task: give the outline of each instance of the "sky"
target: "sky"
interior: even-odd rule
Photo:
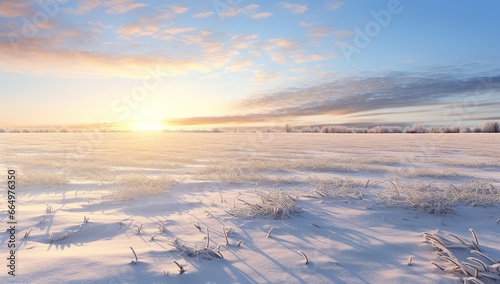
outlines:
[[[305,1],[192,0],[186,1],[108,0],[43,0],[37,1],[1,0],[0,8],[0,128],[61,126],[92,127],[102,125],[130,128],[197,128],[251,126],[276,127],[289,123],[294,125],[343,124],[395,124],[422,123],[426,125],[481,125],[485,121],[500,120],[500,1],[413,1],[409,0]]]

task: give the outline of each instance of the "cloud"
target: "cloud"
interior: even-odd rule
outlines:
[[[177,125],[199,125],[222,124],[230,124],[251,123],[266,122],[270,121],[270,116],[263,114],[248,114],[244,115],[225,116],[215,117],[200,117],[182,118],[172,119],[166,120],[166,124],[174,126]]]
[[[325,83],[302,88],[295,88],[253,96],[243,100],[233,106],[232,110],[241,110],[242,114],[233,116],[184,118],[172,121],[174,123],[190,125],[201,124],[248,123],[267,121],[277,117],[284,118],[296,118],[323,115],[347,115],[370,118],[363,113],[369,112],[386,111],[373,114],[374,116],[392,114],[406,114],[401,109],[412,107],[421,107],[413,111],[425,118],[426,114],[446,113],[450,102],[458,104],[467,100],[471,93],[475,93],[479,89],[487,82],[487,89],[493,92],[500,92],[500,75],[486,78],[480,75],[470,75],[466,78],[432,73],[419,73],[392,72],[388,73],[369,74],[368,76],[354,76],[341,78]],[[477,94],[476,99],[483,102],[475,105],[474,114],[469,114],[466,120],[474,120],[497,119],[498,115],[494,111],[494,106],[500,103],[497,97],[486,94]],[[275,79],[277,75],[263,70],[255,70],[253,80],[266,80]],[[461,116],[457,119],[463,120],[465,116]],[[429,111],[422,110],[425,106]],[[484,115],[491,112],[491,116]]]
[[[256,11],[259,7],[259,5],[255,4],[251,4],[249,5],[244,8],[246,12],[253,13],[257,12]]]
[[[120,52],[116,52],[114,47],[111,51],[95,51],[95,43],[106,44],[97,39],[99,31],[95,30],[66,29],[48,35],[33,37],[19,47],[16,55],[8,38],[0,38],[0,72],[27,74],[39,74],[61,76],[121,77],[130,78],[142,78],[147,70],[153,68],[159,68],[174,75],[183,75],[192,71],[205,73],[211,71],[216,67],[225,63],[229,58],[221,58],[216,60],[203,53],[194,55],[187,52],[180,52],[173,56],[160,50],[155,52],[145,52],[132,46],[127,47],[118,43]],[[170,32],[179,32],[172,29]]]
[[[163,40],[172,40],[176,39],[180,40],[184,39],[189,42],[195,43],[199,43],[203,41],[201,37],[196,38],[190,37],[188,39],[184,38],[179,38],[179,35],[189,33],[196,31],[197,31],[197,29],[193,27],[179,28],[181,27],[173,27],[175,28],[171,28],[161,31],[158,36],[157,34],[155,37]]]
[[[288,112],[293,114],[292,109],[298,114],[331,113],[340,113],[345,114],[371,110],[423,105],[430,105],[452,99],[460,100],[480,86],[485,78],[473,77],[466,80],[444,76],[425,74],[399,73],[395,72],[371,77],[349,77],[338,79],[328,83],[292,91],[286,91],[254,97],[244,102],[246,108],[256,107],[261,108],[282,109],[284,100],[290,106]],[[500,83],[500,77],[500,76],[492,78],[493,82]],[[496,86],[500,91],[500,84]]]
[[[336,31],[335,34],[337,37],[344,38],[354,36],[352,35],[356,34],[356,32],[351,30],[338,30],[340,31]]]
[[[307,36],[309,37],[318,38],[323,37],[327,37],[331,35],[335,29],[335,27],[331,26],[319,26],[317,27],[312,27],[308,28],[308,32]]]
[[[162,22],[167,19],[173,19],[178,15],[187,12],[189,8],[176,4],[171,5],[166,5],[157,10],[155,14],[139,18],[120,27],[117,31],[122,37],[120,38],[128,39],[132,36],[153,36],[160,32],[162,28]]]
[[[254,45],[255,49],[251,53],[256,56],[260,56],[264,50],[269,56],[272,62],[275,62],[284,65],[290,65],[292,61],[299,64],[308,62],[313,61],[320,61],[329,59],[337,57],[336,53],[331,52],[328,54],[319,55],[321,54],[310,54],[303,49],[303,45],[299,42],[290,40],[283,38],[275,38],[260,42]]]
[[[306,12],[308,8],[306,3],[303,5],[286,2],[282,2],[278,3],[279,7],[283,8],[289,12],[293,14],[300,14]]]
[[[253,76],[251,80],[256,81],[265,82],[272,81],[279,78],[279,75],[275,72],[264,70],[254,70],[253,72]]]
[[[207,18],[212,16],[216,14],[213,12],[204,12],[202,13],[198,13],[193,15],[194,18]]]
[[[321,55],[317,54],[311,54],[297,53],[291,56],[291,57],[295,62],[296,63],[303,63],[313,61],[321,61],[325,60],[325,57]]]
[[[78,9],[71,11],[77,14],[83,14],[95,9],[99,7],[103,4],[101,1],[102,0],[80,0],[79,3]]]
[[[269,55],[271,59],[271,61],[279,63],[283,65],[289,65],[289,63],[285,54],[283,53],[270,53]]]
[[[182,14],[188,11],[189,9],[186,7],[182,5],[178,4],[171,4],[173,5],[169,5],[171,11],[175,13],[176,14]]]
[[[227,71],[234,72],[238,72],[245,71],[247,68],[248,67],[252,65],[253,63],[251,60],[247,59],[239,59],[230,63],[226,68]]]
[[[220,17],[224,18],[227,17],[234,17],[238,15],[239,14],[244,12],[244,9],[243,9],[239,7],[229,7],[223,11],[220,12]]]
[[[298,43],[294,41],[289,40],[284,38],[275,38],[268,40],[268,41],[263,47],[264,50],[273,50],[277,48],[288,49],[292,49],[297,47],[298,45]]]
[[[191,32],[196,30],[196,28],[192,27],[188,27],[186,28],[172,28],[165,30],[165,33],[176,35],[180,34],[185,33]]]
[[[257,34],[240,34],[238,35],[234,35],[231,37],[231,41],[234,48],[241,49],[245,49],[249,48],[254,45],[258,36]]]
[[[32,12],[32,8],[31,3],[17,0],[6,0],[1,2],[0,3],[0,17],[4,17],[8,18],[26,16],[30,15]]]
[[[105,2],[104,1],[104,5],[110,7],[106,12],[109,14],[122,14],[140,8],[148,6],[147,4],[143,3],[134,3],[133,0],[109,0]]]
[[[147,71],[151,69],[159,69],[172,75],[185,74],[192,71],[209,72],[211,69],[207,62],[192,60],[174,59],[166,57],[161,58],[144,55],[128,55],[100,52],[82,51],[78,51],[66,49],[59,49],[49,50],[45,49],[39,44],[40,48],[33,48],[23,51],[22,56],[8,56],[11,52],[10,46],[0,43],[0,71],[12,73],[35,74],[51,74],[61,76],[70,76],[74,75],[83,76],[113,77],[138,78],[143,78]],[[70,70],[67,66],[71,66]]]
[[[343,4],[343,2],[331,2],[327,4],[328,9],[332,10],[336,10],[340,8]]]
[[[258,13],[251,16],[251,18],[256,19],[262,19],[267,18],[273,15],[272,13],[266,12],[260,12],[262,13]]]
[[[157,22],[157,19],[145,18],[141,18],[125,25],[118,29],[118,33],[125,36],[150,36],[154,34],[160,30],[160,28]]]

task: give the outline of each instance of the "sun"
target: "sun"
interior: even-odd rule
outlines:
[[[131,128],[132,131],[162,131],[166,128],[164,126],[161,122],[155,121],[138,121],[132,123]]]

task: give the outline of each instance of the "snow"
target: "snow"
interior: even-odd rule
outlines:
[[[470,227],[477,232],[480,246],[493,258],[500,259],[500,192],[500,151],[498,134],[330,134],[314,133],[224,134],[194,133],[16,134],[0,134],[0,166],[3,172],[14,169],[18,178],[17,197],[17,264],[15,277],[7,276],[7,267],[2,264],[1,283],[334,283],[462,283],[463,273],[440,271],[430,262],[443,263],[429,243],[424,242],[423,233],[455,234],[471,241]],[[425,208],[405,203],[407,199],[399,199],[393,187],[417,196],[420,184],[429,185],[439,191],[472,183],[493,187],[468,196],[466,200],[453,201],[455,197],[446,195],[450,210],[445,214],[430,214]],[[246,217],[228,214],[235,208],[245,208],[245,203],[260,203],[260,195],[268,194],[274,190],[290,195],[301,210],[281,219],[265,216]],[[209,249],[219,249],[224,258],[208,260],[183,254],[170,245],[175,238],[189,246],[206,247],[206,228],[210,233]],[[0,225],[7,226],[7,182],[1,182]],[[3,262],[6,262],[8,233],[2,233],[0,241]],[[319,186],[332,193],[333,197],[317,195]],[[231,229],[227,246],[222,229]],[[181,274],[174,260],[185,267],[185,273]],[[130,247],[138,254],[138,263],[132,263],[134,256]],[[309,260],[307,266],[300,250]],[[57,240],[69,231],[67,238]],[[32,228],[28,237],[22,238]]]

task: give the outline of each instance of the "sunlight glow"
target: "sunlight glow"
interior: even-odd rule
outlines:
[[[165,127],[164,126],[161,122],[155,121],[136,121],[138,122],[133,122],[131,128],[132,131],[163,131]]]

